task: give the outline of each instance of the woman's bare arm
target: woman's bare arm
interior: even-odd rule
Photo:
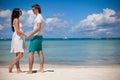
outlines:
[[[14,27],[15,29],[17,34],[20,35],[26,36],[26,34],[22,31],[20,31],[19,21],[20,20],[16,18],[15,20],[14,18],[14,23],[13,21]]]

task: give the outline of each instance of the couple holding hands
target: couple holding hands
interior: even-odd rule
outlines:
[[[18,8],[15,8],[12,13],[11,18],[11,23],[13,34],[11,44],[11,53],[15,53],[16,55],[12,62],[9,66],[9,72],[11,73],[14,66],[15,64],[16,66],[16,68],[18,73],[22,72],[21,68],[20,70],[20,66],[19,62],[22,57],[24,52],[25,52],[25,47],[24,36],[29,37],[27,38],[31,38],[29,46],[29,69],[28,74],[32,74],[32,69],[34,61],[34,54],[36,50],[40,59],[40,66],[38,71],[40,72],[44,72],[44,56],[42,50],[42,32],[43,22],[44,22],[43,18],[41,14],[41,9],[39,5],[37,4],[36,4],[32,6],[33,13],[37,16],[36,17],[34,21],[34,25],[33,32],[29,34],[26,34],[22,31],[21,26],[22,26],[19,21],[19,17],[22,15],[22,11]]]

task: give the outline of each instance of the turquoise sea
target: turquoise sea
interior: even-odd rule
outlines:
[[[45,58],[45,63],[48,64],[68,65],[119,65],[120,63],[120,40],[44,40],[43,43],[43,50]],[[15,54],[10,53],[11,40],[6,40],[4,41],[0,41],[0,65],[2,65],[9,64],[12,60],[13,59]],[[28,63],[28,51],[26,50],[22,59],[21,58],[21,63]],[[37,55],[37,53],[35,53],[35,63],[39,63],[39,59]],[[26,46],[30,45],[29,44],[29,41],[26,41]]]

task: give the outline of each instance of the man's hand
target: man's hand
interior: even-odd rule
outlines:
[[[32,34],[27,34],[27,37],[30,38],[32,37]]]

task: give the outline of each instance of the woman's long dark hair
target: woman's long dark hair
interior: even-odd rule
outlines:
[[[20,9],[18,8],[14,8],[13,12],[12,10],[11,21],[11,26],[13,33],[15,30],[13,26],[13,21],[15,18],[19,18],[20,14]]]

